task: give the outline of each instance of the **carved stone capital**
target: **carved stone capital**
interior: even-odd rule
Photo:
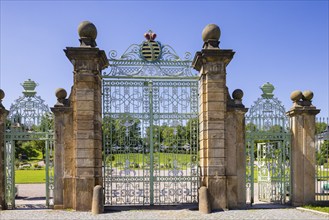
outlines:
[[[64,51],[68,59],[70,60],[74,67],[74,69],[76,73],[83,72],[95,72],[100,73],[100,71],[108,67],[109,63],[106,55],[104,51],[105,50],[99,50],[98,48],[82,47],[67,47]]]
[[[231,50],[211,49],[203,49],[200,51],[196,52],[196,54],[192,62],[192,67],[198,71],[200,71],[202,67],[204,67],[205,64],[210,63],[216,62],[217,63],[223,63],[224,67],[225,68],[229,63],[232,59],[235,53]]]
[[[298,105],[294,106],[286,113],[289,117],[293,117],[299,115],[313,115],[313,116],[317,115],[320,111],[320,109],[316,109],[316,107],[314,106],[301,106]]]
[[[71,107],[61,106],[56,106],[54,107],[49,108],[51,109],[51,110],[55,115],[56,116],[62,114],[69,113],[67,112],[72,112],[72,108]]]

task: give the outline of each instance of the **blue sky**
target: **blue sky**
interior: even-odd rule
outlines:
[[[329,102],[328,55],[328,1],[163,1],[159,2],[151,1],[1,1],[1,68],[0,87],[7,93],[3,103],[8,110],[11,103],[21,95],[22,88],[19,84],[30,78],[39,83],[37,91],[50,107],[56,103],[54,91],[61,86],[69,92],[73,82],[72,66],[62,50],[68,46],[79,46],[77,27],[81,21],[90,20],[95,24],[98,30],[97,45],[107,53],[111,50],[116,50],[120,56],[130,44],[141,43],[144,39],[143,34],[150,29],[157,33],[157,40],[164,44],[170,44],[181,57],[188,50],[194,56],[195,52],[202,49],[203,44],[201,34],[204,27],[211,22],[219,25],[222,33],[220,47],[224,49],[233,49],[236,53],[227,70],[227,82],[230,92],[237,88],[244,90],[243,103],[249,108],[261,94],[260,86],[269,81],[276,87],[275,96],[282,101],[287,111],[291,106],[290,93],[295,90],[312,90],[314,94],[313,104],[322,110],[319,116],[328,117]]]

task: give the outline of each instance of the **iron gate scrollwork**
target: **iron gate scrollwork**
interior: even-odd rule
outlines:
[[[191,63],[189,59],[181,60],[171,47],[154,40],[154,33],[149,32],[144,36],[148,39],[140,45],[133,45],[118,59],[112,56],[115,52],[110,52],[110,60],[111,72],[103,74],[103,123],[104,145],[104,179],[105,205],[150,205],[190,203],[197,203],[197,190],[199,185],[198,160],[198,84],[197,75],[191,72]]]
[[[15,169],[19,168],[14,166],[19,166],[20,162],[15,153],[17,145],[20,145],[25,142],[32,141],[41,141],[44,147],[45,157],[45,168],[46,206],[50,208],[53,204],[54,174],[53,169],[54,165],[53,163],[54,137],[52,127],[52,116],[47,105],[46,105],[41,97],[36,95],[35,87],[38,85],[35,82],[29,79],[22,84],[24,89],[23,96],[19,97],[10,107],[8,118],[8,123],[6,123],[6,128],[4,140],[5,144],[5,202],[8,209],[15,209],[15,199],[17,192],[15,181]]]
[[[290,200],[290,190],[291,186],[290,173],[291,137],[289,129],[289,121],[285,113],[286,111],[281,103],[273,94],[274,86],[269,83],[265,83],[261,88],[263,92],[262,97],[257,99],[246,117],[246,179],[247,203],[251,204],[258,201],[267,202],[288,203]]]

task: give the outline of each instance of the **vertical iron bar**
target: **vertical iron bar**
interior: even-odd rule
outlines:
[[[153,93],[152,82],[150,79],[149,84],[149,104],[150,108],[149,115],[150,125],[149,127],[150,131],[150,135],[149,139],[150,143],[150,205],[154,205],[154,158],[153,153],[154,149],[153,142]]]
[[[250,200],[251,206],[254,202],[254,144],[255,144],[254,140],[251,140],[251,145],[250,160],[251,176],[251,195]]]
[[[46,205],[49,209],[49,143],[48,134],[47,132],[46,137],[47,137],[45,142],[46,154]]]
[[[281,166],[281,173],[280,177],[281,181],[281,194],[284,194],[282,195],[281,196],[281,203],[284,204],[285,204],[286,198],[286,187],[285,170],[285,151],[286,153],[285,147],[285,143],[283,140],[284,145],[283,143],[281,147],[281,143],[279,140],[278,144],[278,148],[279,147],[282,160],[281,164],[278,165]],[[283,186],[283,190],[282,188]]]
[[[7,150],[8,146],[9,148],[7,140],[5,139],[4,157],[4,162],[5,164],[3,172],[4,172],[5,176],[5,205],[7,209],[8,207],[8,185],[7,187],[8,183],[8,178],[7,169],[9,169],[8,165],[8,161],[7,157],[8,153],[8,148]]]
[[[11,199],[12,209],[15,209],[15,196],[16,192],[15,183],[15,141],[12,139],[11,142],[11,159],[10,163],[11,161],[10,167],[11,165],[11,175],[12,179],[11,184]],[[12,138],[12,135],[11,137]]]

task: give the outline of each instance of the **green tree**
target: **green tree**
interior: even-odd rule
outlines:
[[[247,125],[246,123],[245,130],[248,131],[256,131],[257,130],[257,126],[256,125],[252,123],[248,123]]]
[[[20,155],[24,155],[29,158],[37,157],[39,155],[37,150],[36,149],[32,144],[31,141],[15,141],[15,158],[20,159]]]
[[[320,147],[316,154],[317,163],[318,165],[322,165],[329,162],[329,140],[324,140],[320,145]]]
[[[315,130],[316,134],[319,134],[326,130],[326,129],[328,126],[328,124],[324,122],[316,122],[316,123],[315,127],[316,126]]]
[[[54,129],[54,122],[53,118],[51,114],[45,114],[41,119],[41,121],[39,125],[34,125],[32,128],[33,131],[38,132],[47,132]],[[32,140],[31,142],[30,140],[30,145],[34,148],[42,153],[42,158],[45,159],[45,141],[43,140]]]
[[[269,132],[283,132],[284,131],[282,126],[278,125],[272,125],[274,126],[270,127]]]
[[[140,120],[132,117],[128,115],[124,115],[123,117],[118,119],[114,119],[108,116],[104,117],[103,120],[103,136],[105,137],[105,141],[108,141],[107,145],[109,145],[115,150],[114,146],[115,147],[119,147],[121,149],[125,148],[127,146],[134,148],[142,144],[142,140],[141,136],[140,125],[141,124]]]

